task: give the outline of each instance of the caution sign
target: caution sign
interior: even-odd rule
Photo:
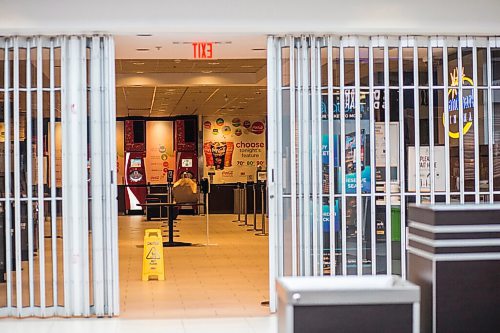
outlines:
[[[142,280],[147,281],[152,278],[156,278],[158,280],[164,280],[164,270],[163,249],[163,245],[161,233],[161,229],[145,229],[144,244],[143,263]]]

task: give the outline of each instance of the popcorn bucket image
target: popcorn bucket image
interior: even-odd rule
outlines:
[[[213,162],[216,170],[223,170],[225,165],[225,161],[227,149],[227,144],[224,142],[212,142],[210,148],[211,146],[211,151],[213,158]]]

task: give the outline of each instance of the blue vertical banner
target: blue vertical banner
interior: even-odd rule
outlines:
[[[330,232],[330,208],[329,204],[323,204],[322,209],[322,210],[323,232],[327,233]],[[340,210],[339,199],[335,199],[334,204],[334,218],[335,232],[339,232],[340,230]]]

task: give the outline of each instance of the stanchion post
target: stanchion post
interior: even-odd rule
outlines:
[[[245,183],[244,182],[243,187],[241,190],[242,196],[241,194],[242,201],[241,205],[243,214],[244,214],[244,218],[243,223],[238,226],[248,226],[247,207],[247,184]]]
[[[253,196],[253,224],[249,224],[249,226],[254,226],[251,228],[247,229],[247,231],[260,231],[260,229],[257,229],[257,205],[256,200],[257,194],[256,196],[257,188],[257,184],[255,181],[253,184],[252,182]]]
[[[240,183],[238,182],[236,186],[237,186],[235,190],[233,191],[235,195],[235,200],[237,200],[237,206],[236,204],[237,212],[237,219],[232,221],[233,222],[241,222],[241,198]]]
[[[261,183],[261,228],[262,228],[260,233],[256,233],[257,236],[267,236],[265,222],[266,211],[265,191],[265,182]]]

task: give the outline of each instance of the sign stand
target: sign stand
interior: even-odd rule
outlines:
[[[213,182],[213,178],[215,174],[215,172],[210,172],[208,173],[209,177],[208,186],[207,191],[205,195],[206,196],[205,205],[206,225],[206,242],[205,246],[215,246],[219,244],[212,244],[210,243],[209,234],[209,195],[211,191],[211,183]]]
[[[148,281],[151,277],[156,276],[158,280],[164,281],[165,277],[164,268],[163,250],[163,246],[161,233],[161,229],[146,229],[145,232],[144,241],[143,262],[142,281]]]

